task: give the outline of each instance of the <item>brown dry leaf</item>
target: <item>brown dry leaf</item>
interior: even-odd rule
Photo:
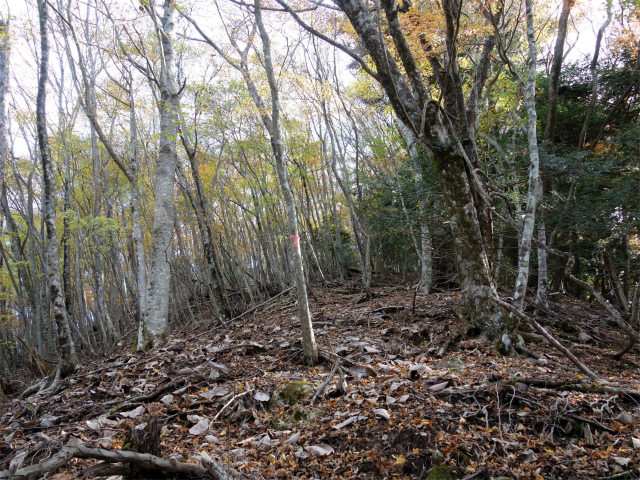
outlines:
[[[367,366],[362,366],[358,365],[348,369],[348,373],[356,378],[360,378],[375,377],[377,376],[374,370]]]

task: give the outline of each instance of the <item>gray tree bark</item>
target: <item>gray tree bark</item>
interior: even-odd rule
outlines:
[[[57,327],[57,338],[60,357],[59,369],[61,374],[66,376],[74,370],[77,364],[77,358],[75,348],[72,339],[59,270],[58,243],[56,220],[56,207],[55,180],[47,131],[46,114],[46,99],[47,91],[49,50],[47,21],[48,17],[47,5],[45,0],[38,0],[38,5],[40,32],[40,74],[38,80],[38,87],[36,109],[37,134],[43,173],[44,190],[43,195],[43,218],[46,228],[46,242],[47,278],[50,294],[53,318]]]
[[[150,0],[144,7],[153,20],[160,43],[161,72],[158,81],[160,96],[159,110],[160,118],[160,133],[154,198],[155,204],[149,274],[148,272],[145,323],[143,335],[145,344],[156,346],[164,342],[169,332],[168,314],[171,280],[171,268],[170,264],[174,221],[174,195],[175,173],[177,158],[176,143],[179,120],[179,99],[173,43],[174,17],[175,4],[170,0],[164,0],[164,7],[160,25],[156,16],[156,5],[154,0]]]
[[[536,207],[541,190],[539,186],[539,154],[537,136],[537,115],[535,99],[537,56],[537,44],[534,29],[534,23],[533,4],[532,0],[526,0],[526,7],[527,35],[529,48],[528,69],[528,75],[525,90],[525,106],[527,113],[527,134],[530,162],[529,186],[518,257],[518,274],[515,287],[514,300],[515,306],[519,311],[523,309],[530,269],[530,260],[532,240],[534,233]]]
[[[10,44],[9,27],[9,20],[0,19],[0,198],[4,188],[4,182],[6,163],[8,152],[7,123],[7,116],[6,95],[9,89]]]
[[[404,37],[397,15],[397,3],[389,1],[384,2],[386,16],[389,23],[389,29],[404,69],[409,79],[408,83],[385,44],[368,7],[359,0],[334,0],[335,4],[345,13],[376,67],[375,77],[384,89],[394,110],[401,121],[411,129],[435,167],[450,216],[461,288],[468,315],[474,324],[486,330],[488,336],[500,338],[505,328],[507,318],[504,311],[489,299],[497,294],[491,264],[491,256],[487,250],[491,238],[483,238],[483,234],[489,235],[490,218],[484,218],[482,228],[478,217],[479,213],[485,215],[488,206],[493,204],[486,194],[467,150],[472,153],[475,146],[475,139],[469,138],[469,130],[462,125],[459,132],[440,113],[439,103],[429,99],[420,71]],[[457,65],[455,59],[448,68],[437,73],[442,82],[441,87],[461,122],[466,122],[466,115]],[[455,44],[455,21],[448,17],[448,44]],[[457,2],[447,1],[443,8],[446,14],[459,10]],[[455,51],[450,57],[455,58]]]
[[[318,362],[318,353],[309,308],[302,255],[300,247],[300,241],[297,217],[297,210],[286,167],[283,141],[281,137],[279,96],[271,54],[270,39],[263,23],[260,4],[260,0],[254,0],[254,14],[263,45],[265,71],[269,85],[271,96],[271,119],[265,125],[271,137],[271,145],[276,160],[277,172],[285,200],[291,252],[294,262],[297,295],[303,340],[303,361],[311,367]]]

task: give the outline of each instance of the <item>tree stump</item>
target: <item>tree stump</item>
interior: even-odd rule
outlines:
[[[160,428],[158,422],[158,417],[152,416],[146,424],[142,424],[127,430],[125,437],[125,445],[129,444],[130,451],[138,453],[146,453],[161,457],[162,455],[162,448],[160,442]],[[149,470],[130,463],[130,475],[126,475],[128,479],[147,479],[156,477],[159,472]]]

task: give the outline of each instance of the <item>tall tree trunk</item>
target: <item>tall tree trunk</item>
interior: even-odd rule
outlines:
[[[521,312],[523,308],[530,270],[530,258],[532,241],[534,232],[536,207],[540,191],[539,184],[539,156],[537,136],[537,115],[535,101],[537,55],[537,46],[534,29],[533,6],[533,0],[526,0],[527,35],[529,47],[528,76],[525,91],[525,105],[527,113],[527,134],[530,162],[529,186],[525,213],[522,228],[522,235],[519,247],[518,266],[518,274],[515,287],[514,299],[515,307]]]
[[[402,123],[398,121],[397,125],[402,136],[404,137],[411,160],[414,174],[415,185],[419,198],[419,212],[420,220],[421,238],[419,255],[421,262],[421,272],[420,289],[425,294],[429,294],[433,279],[433,252],[431,238],[428,221],[427,206],[428,201],[423,174],[423,167],[421,163],[418,148],[420,148],[413,132]]]
[[[10,43],[9,26],[9,20],[0,19],[0,198],[4,188],[5,164],[8,153],[7,120],[7,108],[5,99],[9,88]]]
[[[142,221],[138,178],[139,174],[139,155],[137,125],[133,79],[133,75],[129,74],[129,81],[130,127],[130,142],[129,146],[131,159],[130,168],[131,177],[130,181],[132,216],[132,235],[135,248],[136,261],[136,265],[134,269],[136,273],[137,320],[138,324],[138,331],[136,349],[141,349],[144,345],[144,316],[146,312],[146,256],[144,244],[144,234],[142,228]]]
[[[211,227],[211,218],[206,195],[199,172],[198,161],[196,157],[197,151],[197,144],[192,146],[187,130],[184,126],[184,122],[181,118],[183,126],[180,133],[181,139],[189,160],[196,193],[197,201],[193,202],[194,211],[198,219],[198,223],[201,233],[207,267],[208,281],[211,286],[212,293],[211,298],[216,315],[219,315],[221,320],[225,322],[231,318],[231,311],[227,295],[225,290],[220,263],[216,249],[213,243],[213,233]]]
[[[557,122],[557,114],[559,98],[558,92],[559,90],[559,82],[562,64],[564,59],[564,49],[568,27],[568,21],[571,10],[575,4],[576,0],[563,0],[562,10],[558,22],[557,38],[556,41],[552,65],[549,76],[549,80],[547,100],[547,115],[544,135],[544,139],[553,144]]]
[[[300,246],[300,241],[297,218],[297,210],[287,171],[283,142],[281,136],[279,94],[272,62],[270,40],[263,23],[260,0],[254,0],[254,8],[255,18],[262,41],[264,56],[264,66],[271,95],[271,119],[265,126],[269,132],[271,139],[271,144],[276,162],[277,171],[280,183],[285,199],[287,220],[290,239],[290,245],[294,263],[296,286],[303,341],[304,362],[311,366],[317,363],[318,355],[308,302],[303,261]]]
[[[354,240],[358,249],[362,271],[363,285],[365,291],[369,292],[371,288],[371,267],[370,244],[370,238],[362,221],[358,215],[350,192],[340,176],[336,166],[337,156],[337,139],[327,111],[325,102],[322,102],[322,108],[327,128],[331,141],[331,154],[332,158],[331,167],[334,177],[342,192],[349,208],[354,228]],[[342,150],[338,154],[343,155]]]
[[[48,16],[46,0],[38,0],[38,6],[40,30],[40,67],[36,105],[36,121],[38,141],[43,172],[44,194],[42,209],[44,222],[46,226],[47,271],[50,292],[53,317],[57,326],[57,338],[60,357],[59,367],[61,374],[66,376],[74,370],[77,364],[77,358],[75,348],[72,339],[59,270],[58,243],[56,221],[56,209],[55,180],[47,131],[46,116],[46,99],[47,91],[49,50],[47,20]]]
[[[554,53],[553,61],[549,77],[547,104],[547,116],[544,135],[544,140],[553,145],[557,121],[557,113],[559,98],[559,82],[564,54],[564,49],[568,27],[568,21],[571,10],[575,4],[575,0],[564,0],[558,23],[558,30]],[[536,295],[538,302],[545,306],[547,305],[548,276],[548,254],[544,248],[537,248],[538,264],[538,282]],[[541,211],[538,215],[538,241],[543,247],[547,243],[545,222]],[[551,190],[551,178],[542,173],[539,188],[539,199]]]
[[[155,203],[150,264],[147,282],[147,292],[144,334],[144,343],[156,346],[165,340],[169,332],[168,314],[171,282],[170,259],[172,255],[172,239],[174,223],[174,195],[175,173],[177,158],[176,143],[179,120],[179,93],[177,87],[175,62],[173,46],[174,14],[175,6],[173,0],[164,0],[164,12],[161,26],[156,26],[160,38],[161,48],[162,68],[159,79],[160,99],[159,107],[160,121],[159,152],[157,161],[156,180],[154,197]],[[144,6],[156,22],[155,2],[151,1]]]

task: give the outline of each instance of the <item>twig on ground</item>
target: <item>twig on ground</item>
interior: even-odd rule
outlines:
[[[523,377],[509,377],[508,380],[513,382],[525,384],[540,388],[544,388],[555,389],[563,391],[574,391],[588,393],[626,395],[636,401],[640,401],[640,391],[610,386],[602,384],[586,384],[582,379],[552,380],[535,379]],[[489,381],[499,381],[504,380],[504,376],[497,374],[493,374],[489,376]]]
[[[236,395],[231,398],[220,410],[215,416],[212,420],[212,422],[216,421],[221,415],[225,410],[227,408],[234,402],[238,399],[254,391],[251,389]]]
[[[337,358],[334,363],[333,367],[329,375],[325,381],[317,390],[313,398],[311,400],[309,404],[313,406],[317,400],[323,393],[326,388],[340,367],[340,358]]]

